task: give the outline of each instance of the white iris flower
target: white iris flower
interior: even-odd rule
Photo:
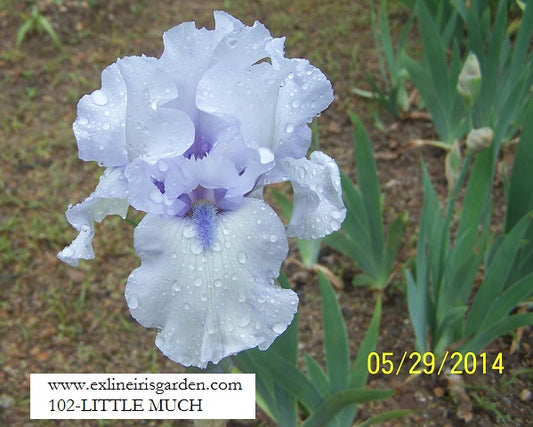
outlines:
[[[298,297],[292,290],[283,289],[274,282],[288,251],[287,235],[307,239],[318,238],[339,229],[345,216],[338,167],[331,158],[318,151],[305,158],[311,142],[310,121],[331,103],[333,96],[331,85],[322,73],[303,59],[284,58],[284,38],[272,38],[266,27],[257,22],[250,28],[224,12],[215,12],[215,30],[197,29],[192,21],[178,26],[164,33],[164,51],[161,58],[125,57],[105,69],[102,74],[102,87],[81,99],[73,127],[81,160],[97,162],[106,169],[96,189],[85,201],[68,209],[65,216],[80,235],[57,256],[63,261],[76,267],[81,259],[94,259],[91,242],[94,235],[94,221],[100,222],[106,215],[117,214],[125,217],[129,206],[147,213],[134,232],[134,244],[142,265],[129,275],[125,295],[133,317],[144,326],[159,329],[155,343],[167,357],[182,364],[201,367],[248,348],[266,349],[290,324],[297,309]],[[286,229],[270,206],[261,199],[265,184],[291,180],[295,198],[292,218]]]

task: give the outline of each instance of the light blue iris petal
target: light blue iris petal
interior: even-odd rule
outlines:
[[[101,222],[105,216],[114,214],[119,215],[125,219],[129,203],[127,199],[128,193],[128,187],[121,168],[108,168],[100,179],[99,183],[94,192],[83,202],[69,208],[66,213],[67,218],[69,222],[79,233],[75,240],[58,254],[59,259],[74,267],[79,265],[79,259],[89,260],[94,258],[94,254],[91,242],[94,236],[94,221]]]
[[[311,154],[310,159],[293,159],[287,158],[282,160],[281,164],[286,175],[293,185],[294,199],[294,205],[291,219],[287,228],[287,235],[305,239],[313,239],[320,238],[335,231],[339,230],[347,212],[342,201],[340,175],[338,167],[334,160],[322,152],[316,151]]]
[[[147,214],[135,231],[135,248],[141,259],[141,266],[130,274],[126,290],[126,297],[131,313],[143,326],[160,329],[155,343],[168,358],[187,366],[205,367],[208,362],[218,363],[222,358],[252,347],[267,348],[292,320],[297,308],[298,298],[293,291],[279,287],[273,282],[279,273],[279,269],[288,252],[288,245],[283,225],[273,210],[261,200],[246,198],[239,210],[218,213],[213,217],[204,216],[200,221],[206,230],[206,221],[211,221],[209,244],[205,248],[202,233],[198,233],[198,223],[191,217],[171,218]]]

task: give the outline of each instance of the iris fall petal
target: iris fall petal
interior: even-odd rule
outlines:
[[[213,238],[209,247],[204,247],[196,222],[191,217],[171,218],[148,214],[135,230],[135,248],[142,261],[141,267],[133,271],[128,280],[126,298],[132,314],[143,326],[160,329],[155,343],[167,357],[183,364],[204,367],[210,361],[216,363],[225,357],[255,346],[265,350],[291,321],[296,311],[298,299],[294,292],[273,283],[287,254],[288,246],[283,225],[273,210],[262,201],[248,198],[238,210],[216,214],[205,227],[213,227]]]

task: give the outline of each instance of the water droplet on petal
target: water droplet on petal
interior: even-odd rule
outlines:
[[[97,105],[102,106],[106,105],[109,101],[109,100],[106,94],[101,90],[96,90],[90,95],[93,102]]]
[[[272,330],[277,334],[281,334],[286,329],[286,325],[283,323],[276,323],[272,326]]]
[[[223,283],[220,279],[216,279],[214,282],[214,286],[217,288],[220,288],[221,287]]]
[[[246,312],[242,312],[237,318],[237,322],[236,320],[237,325],[241,327],[245,327],[249,324],[251,320],[251,316]]]
[[[195,230],[193,225],[192,224],[188,224],[190,225],[185,226],[183,230],[183,236],[186,238],[192,238],[195,234]]]
[[[231,48],[235,48],[237,45],[239,40],[237,39],[239,38],[231,37],[226,40],[227,45]]]
[[[105,121],[102,125],[102,129],[107,130],[110,128],[110,124],[106,122]]]
[[[150,192],[149,196],[150,200],[154,202],[155,203],[161,203],[163,199],[161,192],[157,189]]]
[[[294,130],[294,126],[290,123],[287,123],[285,127],[285,131],[287,134],[291,134]]]
[[[162,172],[164,172],[168,170],[168,164],[165,162],[161,160],[158,163],[158,169]]]
[[[183,306],[184,311],[185,310],[189,310],[190,309],[190,305],[187,303],[186,302]]]
[[[77,122],[77,124],[83,126],[87,125],[89,121],[88,120],[87,118],[83,117],[78,117]]]
[[[202,295],[200,299],[202,302],[206,302],[208,300],[207,296],[203,295]]]
[[[246,253],[242,252],[241,251],[238,255],[238,259],[239,263],[244,264],[247,262],[247,257]]]
[[[155,343],[158,348],[164,347],[166,341],[163,335],[159,333],[156,337],[155,339]]]
[[[330,223],[331,228],[336,231],[336,230],[340,229],[340,225],[341,226],[339,222],[335,220],[332,220]]]
[[[191,251],[194,255],[198,255],[203,252],[203,246],[199,243],[195,241],[193,241],[193,242],[191,245]]]
[[[239,292],[238,299],[238,301],[242,303],[243,302],[245,302],[246,298],[245,294],[243,292]]]
[[[342,212],[340,211],[333,211],[332,210],[331,215],[334,219],[340,219],[342,216]]]
[[[273,161],[275,157],[271,150],[267,148],[263,147],[258,147],[258,151],[260,158],[260,162],[263,164],[267,164]]]
[[[295,99],[292,103],[293,108],[297,109],[298,108],[301,106],[301,102],[297,99]]]
[[[273,243],[278,241],[279,239],[279,237],[278,236],[273,234],[273,235],[270,236],[270,241]]]
[[[135,293],[128,298],[127,302],[130,309],[134,309],[138,308],[139,304],[139,299],[137,295]]]
[[[175,295],[181,291],[181,287],[178,281],[174,281],[172,287],[172,295]]]
[[[202,283],[202,280],[200,278],[196,278],[198,279],[195,279],[194,284],[196,287],[200,287]]]

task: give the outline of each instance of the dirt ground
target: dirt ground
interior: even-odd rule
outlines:
[[[139,264],[132,246],[132,226],[111,217],[98,227],[95,242],[96,259],[74,270],[56,260],[56,253],[75,236],[63,217],[66,204],[81,201],[95,186],[100,169],[77,159],[76,147],[71,127],[78,98],[100,86],[100,70],[123,55],[161,55],[161,32],[181,22],[195,20],[198,26],[212,27],[212,10],[224,9],[248,24],[260,19],[275,36],[287,35],[287,57],[306,57],[323,70],[333,83],[337,99],[318,120],[322,150],[336,159],[340,167],[356,178],[351,145],[353,131],[347,113],[354,110],[364,120],[373,142],[385,204],[386,223],[400,213],[407,213],[407,230],[398,259],[397,275],[383,293],[383,311],[377,352],[393,352],[397,362],[405,351],[414,351],[414,338],[407,311],[402,264],[415,254],[417,224],[422,203],[420,156],[424,159],[439,195],[445,195],[444,152],[431,147],[412,148],[411,139],[436,137],[430,121],[422,115],[396,120],[368,101],[353,94],[353,87],[368,88],[364,75],[377,75],[378,65],[371,32],[368,3],[339,0],[325,5],[313,0],[275,1],[96,1],[94,8],[89,1],[36,1],[64,44],[59,50],[46,33],[28,33],[18,50],[15,46],[16,34],[29,10],[30,1],[0,0],[0,335],[0,425],[12,426],[33,425],[97,425],[87,420],[62,422],[29,420],[29,372],[175,372],[181,369],[161,355],[153,344],[155,332],[144,329],[131,318],[122,293],[129,272]],[[457,426],[533,425],[533,402],[527,393],[533,392],[533,329],[522,329],[519,342],[503,336],[484,350],[490,355],[503,354],[504,374],[493,372],[462,377],[472,408],[465,418],[463,397],[454,394],[443,376],[370,375],[369,388],[394,388],[393,398],[359,406],[357,423],[385,410],[412,409],[412,415],[383,425]],[[350,261],[329,248],[323,247],[318,261],[340,277],[344,286],[338,293],[349,334],[352,356],[356,353],[372,316],[376,295],[372,290],[351,285],[357,269]],[[323,361],[319,288],[316,274],[298,267],[296,247],[293,243],[284,268],[300,298],[300,349]],[[495,230],[503,218],[503,193],[500,174],[495,190]],[[190,425],[186,422],[109,421],[98,425]],[[275,424],[260,412],[255,422],[229,422],[235,426],[269,426]],[[405,18],[403,9],[394,8],[393,21],[401,24]],[[375,111],[379,112],[384,128],[378,131],[372,118]],[[413,34],[413,50],[418,45]]]

